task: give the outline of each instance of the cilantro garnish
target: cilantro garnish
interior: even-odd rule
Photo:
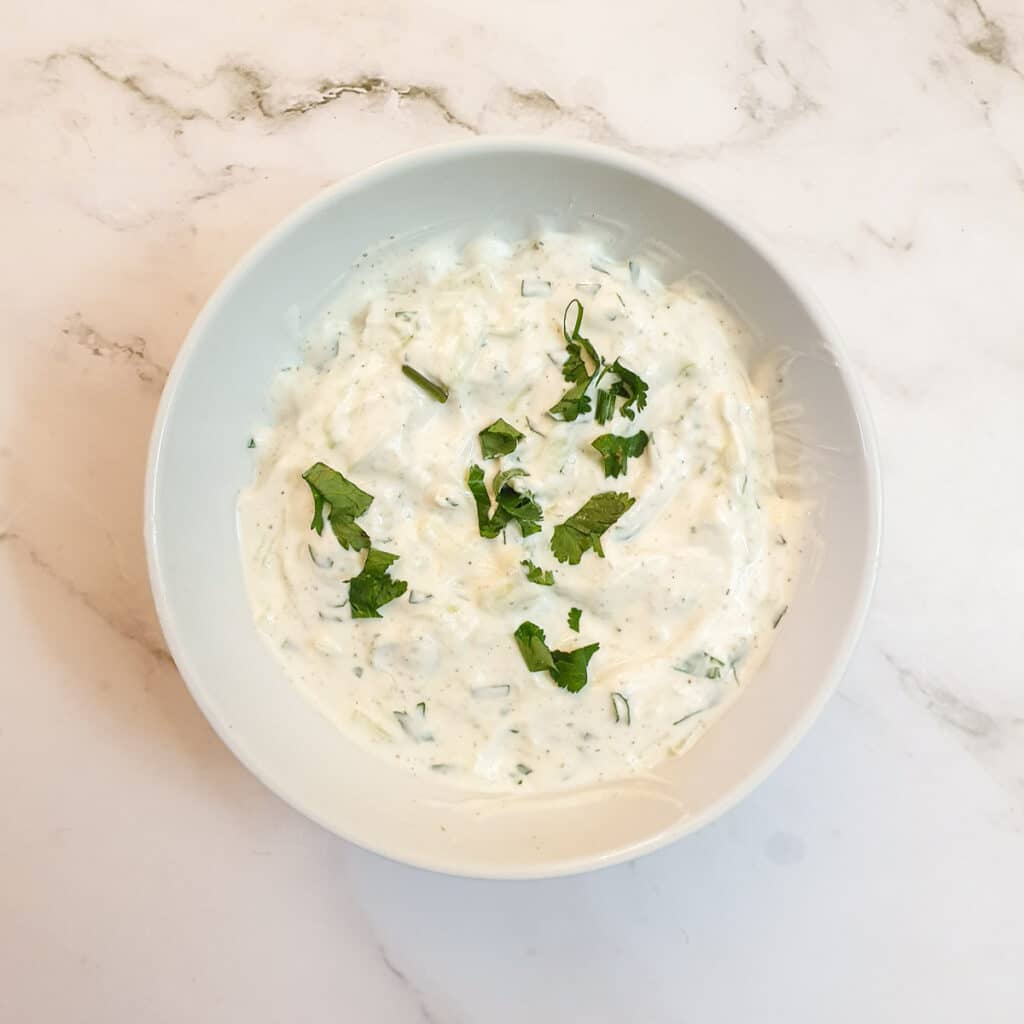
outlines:
[[[493,485],[496,509],[491,514],[491,501],[484,480],[484,472],[478,465],[472,465],[468,473],[467,485],[475,501],[480,535],[489,539],[496,538],[511,521],[516,521],[524,538],[541,530],[540,521],[543,517],[543,512],[531,495],[520,492],[510,485],[510,480],[526,475],[524,470],[516,468],[497,473]]]
[[[587,670],[590,660],[599,648],[599,644],[593,644],[568,652],[548,650],[544,631],[533,623],[525,621],[515,631],[514,635],[529,672],[548,671],[556,685],[573,693],[579,692],[588,682]]]
[[[648,384],[635,373],[624,366],[618,358],[608,370],[618,378],[611,388],[615,395],[625,399],[620,411],[622,415],[631,420],[635,418],[635,413],[644,409],[647,403]]]
[[[572,299],[563,313],[563,335],[566,341],[568,356],[562,368],[563,377],[573,385],[549,411],[553,417],[565,421],[572,421],[591,410],[591,399],[587,392],[591,384],[602,373],[604,362],[590,341],[580,334],[584,308],[579,299]],[[576,308],[573,328],[569,330],[569,317],[574,304]],[[583,353],[593,362],[593,369],[589,369]]]
[[[544,586],[554,586],[554,573],[550,570],[545,570],[538,566],[529,560],[524,560],[520,563],[526,570],[527,580],[532,583]]]
[[[605,477],[616,477],[626,474],[628,458],[640,456],[646,448],[650,439],[648,434],[642,430],[631,436],[621,436],[606,434],[600,436],[592,442],[592,446],[601,454]]]
[[[591,398],[586,392],[590,382],[586,380],[575,385],[563,394],[562,398],[547,411],[553,418],[568,422],[575,420],[591,410]]]
[[[380,618],[379,609],[384,605],[406,593],[408,585],[406,581],[393,579],[389,576],[390,566],[400,557],[371,547],[368,552],[361,572],[349,580],[349,602],[353,618]]]
[[[554,662],[551,653],[546,644],[546,637],[544,631],[530,621],[525,621],[515,631],[514,636],[527,667],[532,672],[546,670],[551,671],[554,667]]]
[[[632,421],[638,411],[642,411],[647,403],[648,384],[634,372],[623,365],[620,360],[616,360],[607,370],[607,374],[617,378],[609,387],[598,390],[595,418],[598,423],[604,424],[614,417],[616,401],[620,398],[624,400],[620,410],[621,414]]]
[[[443,404],[447,402],[449,395],[449,387],[438,381],[432,380],[407,364],[403,364],[401,369],[403,374],[438,402]]]
[[[328,520],[339,543],[346,549],[362,550],[370,547],[370,539],[367,533],[353,521],[366,512],[374,499],[339,473],[319,461],[303,474],[313,496],[314,510],[311,527],[317,534],[321,534],[324,526],[324,508],[328,508]]]
[[[634,504],[636,499],[625,493],[603,492],[592,497],[564,523],[555,527],[551,542],[551,548],[557,560],[575,565],[579,563],[583,554],[588,550],[593,550],[600,557],[604,557],[600,538],[609,527],[615,524],[622,515]]]
[[[578,633],[579,629],[582,612],[580,608],[572,607],[568,614],[568,622],[569,628]]]
[[[485,460],[513,453],[518,443],[525,435],[512,426],[503,419],[500,418],[479,433],[482,456]]]

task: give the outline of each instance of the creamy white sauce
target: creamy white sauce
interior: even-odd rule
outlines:
[[[372,271],[358,272],[310,334],[306,363],[279,377],[277,423],[257,436],[258,471],[238,504],[245,565],[255,620],[294,684],[344,732],[416,772],[478,790],[550,790],[633,775],[684,749],[751,678],[787,605],[800,558],[803,511],[798,499],[779,495],[768,394],[770,375],[748,373],[750,339],[742,323],[703,281],[691,279],[666,287],[642,267],[609,260],[594,239],[550,233],[512,246],[490,238],[465,247],[436,242]],[[346,580],[358,574],[366,553],[341,549],[328,526],[319,537],[310,528],[313,500],[301,474],[321,460],[375,497],[360,523],[376,547],[400,556],[390,574],[410,587],[403,597],[383,606],[380,619],[351,619]],[[565,393],[563,313],[572,298],[585,306],[581,331],[609,363],[618,358],[650,384],[648,405],[632,423],[620,415],[600,426],[591,415],[560,423],[546,412]],[[514,524],[496,539],[482,539],[465,476],[474,462],[485,469],[489,486],[499,468],[522,467],[530,475],[516,485],[531,492],[544,510],[543,531],[523,540]],[[577,566],[557,563],[550,549],[552,531],[598,492],[628,492],[637,502],[603,537],[605,559],[588,550]],[[584,690],[574,694],[558,688],[546,672],[529,673],[512,634],[525,619],[542,627],[553,650],[599,643]],[[654,438],[622,477],[607,478],[591,441],[602,433],[632,434],[642,428]],[[512,455],[483,462],[478,433],[500,416],[526,434]],[[401,374],[403,362],[449,385],[450,400],[441,405]],[[551,588],[527,582],[523,558],[556,573]],[[578,635],[566,623],[572,607],[583,610]]]

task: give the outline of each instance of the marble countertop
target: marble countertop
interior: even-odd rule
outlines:
[[[139,4],[115,0],[105,4],[7,5],[9,27],[0,43],[0,204],[4,356],[0,400],[0,1019],[15,1022],[342,1021],[450,1024],[548,1022],[1019,1022],[1024,1014],[1024,672],[1018,652],[1024,597],[1021,439],[1024,434],[1024,12],[1014,0],[633,2],[610,17],[583,0],[495,5],[466,0]],[[580,877],[540,883],[483,883],[430,875],[374,857],[318,830],[263,789],[213,736],[169,660],[151,607],[139,527],[147,439],[166,372],[193,317],[239,254],[286,212],[328,183],[383,157],[427,143],[498,131],[595,140],[646,156],[752,221],[822,299],[845,335],[878,423],[887,495],[885,555],[872,616],[841,689],[805,742],[761,788],[714,826],[642,861]]]

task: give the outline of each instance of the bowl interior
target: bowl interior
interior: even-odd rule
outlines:
[[[174,659],[206,716],[242,761],[285,800],[332,830],[378,852],[419,865],[466,874],[510,877],[557,874],[613,862],[655,847],[721,813],[767,774],[806,728],[840,674],[860,625],[874,572],[878,538],[877,468],[864,417],[841,355],[813,307],[738,230],[668,180],[626,158],[589,148],[510,141],[445,148],[394,161],[331,189],[306,206],[257,247],[227,280],[198,318],[167,385],[154,435],[146,507],[148,552],[158,610]],[[254,628],[245,589],[234,506],[254,467],[247,440],[269,417],[269,387],[275,371],[296,361],[303,335],[359,255],[388,237],[444,229],[524,235],[539,221],[564,229],[601,227],[621,255],[644,251],[662,263],[666,279],[697,269],[708,275],[771,346],[783,345],[796,354],[787,373],[790,392],[803,408],[798,433],[816,465],[806,484],[818,508],[819,557],[803,576],[766,665],[722,718],[686,756],[663,764],[656,777],[551,797],[474,797],[410,776],[345,739],[292,688]]]

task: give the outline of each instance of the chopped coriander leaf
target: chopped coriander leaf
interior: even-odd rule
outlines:
[[[566,380],[578,383],[585,378],[590,379],[593,374],[588,370],[582,358],[581,349],[585,351],[595,365],[595,371],[603,362],[591,342],[580,334],[584,310],[582,303],[577,299],[572,299],[568,304],[563,314],[563,333],[569,353],[569,357],[563,367],[563,375]],[[570,333],[568,327],[570,311],[574,305],[576,306],[574,327]]]
[[[603,388],[598,390],[596,399],[595,418],[599,424],[604,424],[614,416],[616,397],[615,391],[609,388]]]
[[[563,313],[563,330],[568,356],[562,368],[563,377],[573,385],[549,411],[553,417],[566,421],[572,421],[591,410],[591,399],[587,392],[591,384],[598,380],[603,372],[604,362],[590,341],[580,334],[584,308],[579,299],[572,299]],[[593,362],[593,369],[589,369],[583,353]],[[569,326],[570,315],[574,317],[572,330]]]
[[[524,621],[515,631],[514,636],[527,667],[532,672],[546,670],[551,671],[554,667],[554,662],[551,653],[546,644],[546,637],[543,629],[528,621]]]
[[[347,581],[349,585],[349,601],[353,618],[381,618],[379,610],[382,606],[401,596],[406,592],[408,585],[406,581],[392,579],[389,574],[390,566],[400,557],[371,547],[367,554],[366,560],[360,573]]]
[[[533,769],[526,765],[521,763],[516,766],[519,772],[524,775],[528,775],[532,773]]]
[[[573,693],[579,692],[588,682],[588,668],[590,660],[599,649],[599,644],[594,643],[570,652],[552,651],[552,657],[556,667],[550,672],[557,686]]]
[[[649,435],[642,430],[631,436],[619,436],[605,433],[593,441],[592,445],[602,456],[605,477],[617,477],[626,474],[629,457],[641,456],[649,443]]]
[[[582,612],[580,608],[572,607],[568,614],[568,624],[571,629],[578,633],[579,629]]]
[[[575,385],[563,394],[560,400],[547,411],[553,418],[568,422],[573,421],[591,410],[591,398],[586,393],[589,383],[589,378]]]
[[[508,520],[513,520],[518,524],[523,538],[541,530],[540,522],[543,517],[543,511],[531,495],[518,492],[506,482],[511,477],[526,474],[521,470],[499,472],[494,484],[498,512],[504,514]]]
[[[625,399],[620,411],[622,415],[631,420],[635,418],[635,413],[644,409],[647,403],[648,384],[635,373],[624,366],[618,358],[610,367],[609,372],[615,374],[618,379],[613,386],[616,395]]]
[[[449,395],[449,388],[441,382],[432,380],[407,364],[403,364],[402,373],[438,402],[443,404],[447,402]]]
[[[251,437],[248,442],[247,448],[251,449],[255,449],[256,445],[255,439]]]
[[[532,672],[548,670],[557,686],[574,693],[579,692],[588,682],[587,670],[590,660],[599,648],[599,644],[593,644],[568,652],[548,650],[544,631],[533,623],[526,621],[519,626],[514,635],[527,667]]]
[[[611,695],[612,704],[616,723],[623,723],[628,726],[631,725],[631,712],[628,699],[621,692],[613,692]]]
[[[329,507],[328,520],[338,541],[345,549],[362,550],[370,548],[370,538],[353,520],[364,514],[373,502],[373,497],[348,480],[340,473],[319,461],[303,474],[313,496],[314,509],[311,527],[317,534],[321,534],[324,526],[324,509]]]
[[[491,503],[484,480],[484,472],[478,465],[472,465],[468,473],[467,484],[476,504],[479,532],[482,537],[492,539],[498,536],[508,521],[496,515],[493,520],[490,513]]]
[[[520,563],[526,570],[527,580],[532,583],[544,586],[550,586],[554,585],[554,573],[550,570],[545,570],[536,565],[531,560],[524,560]]]
[[[551,548],[557,560],[577,565],[587,550],[592,550],[600,557],[604,557],[600,538],[637,500],[626,493],[603,492],[592,497],[564,523],[555,527],[551,542]]]
[[[481,536],[490,539],[496,538],[510,522],[516,521],[524,538],[541,530],[540,521],[543,517],[543,512],[531,495],[522,493],[511,486],[510,480],[526,475],[524,470],[518,468],[499,472],[495,478],[493,485],[496,509],[491,515],[491,501],[485,484],[483,469],[473,464],[468,473],[467,484],[476,504],[479,531]]]
[[[515,449],[518,443],[525,435],[501,418],[500,418],[479,433],[482,456],[485,460],[511,454]]]

